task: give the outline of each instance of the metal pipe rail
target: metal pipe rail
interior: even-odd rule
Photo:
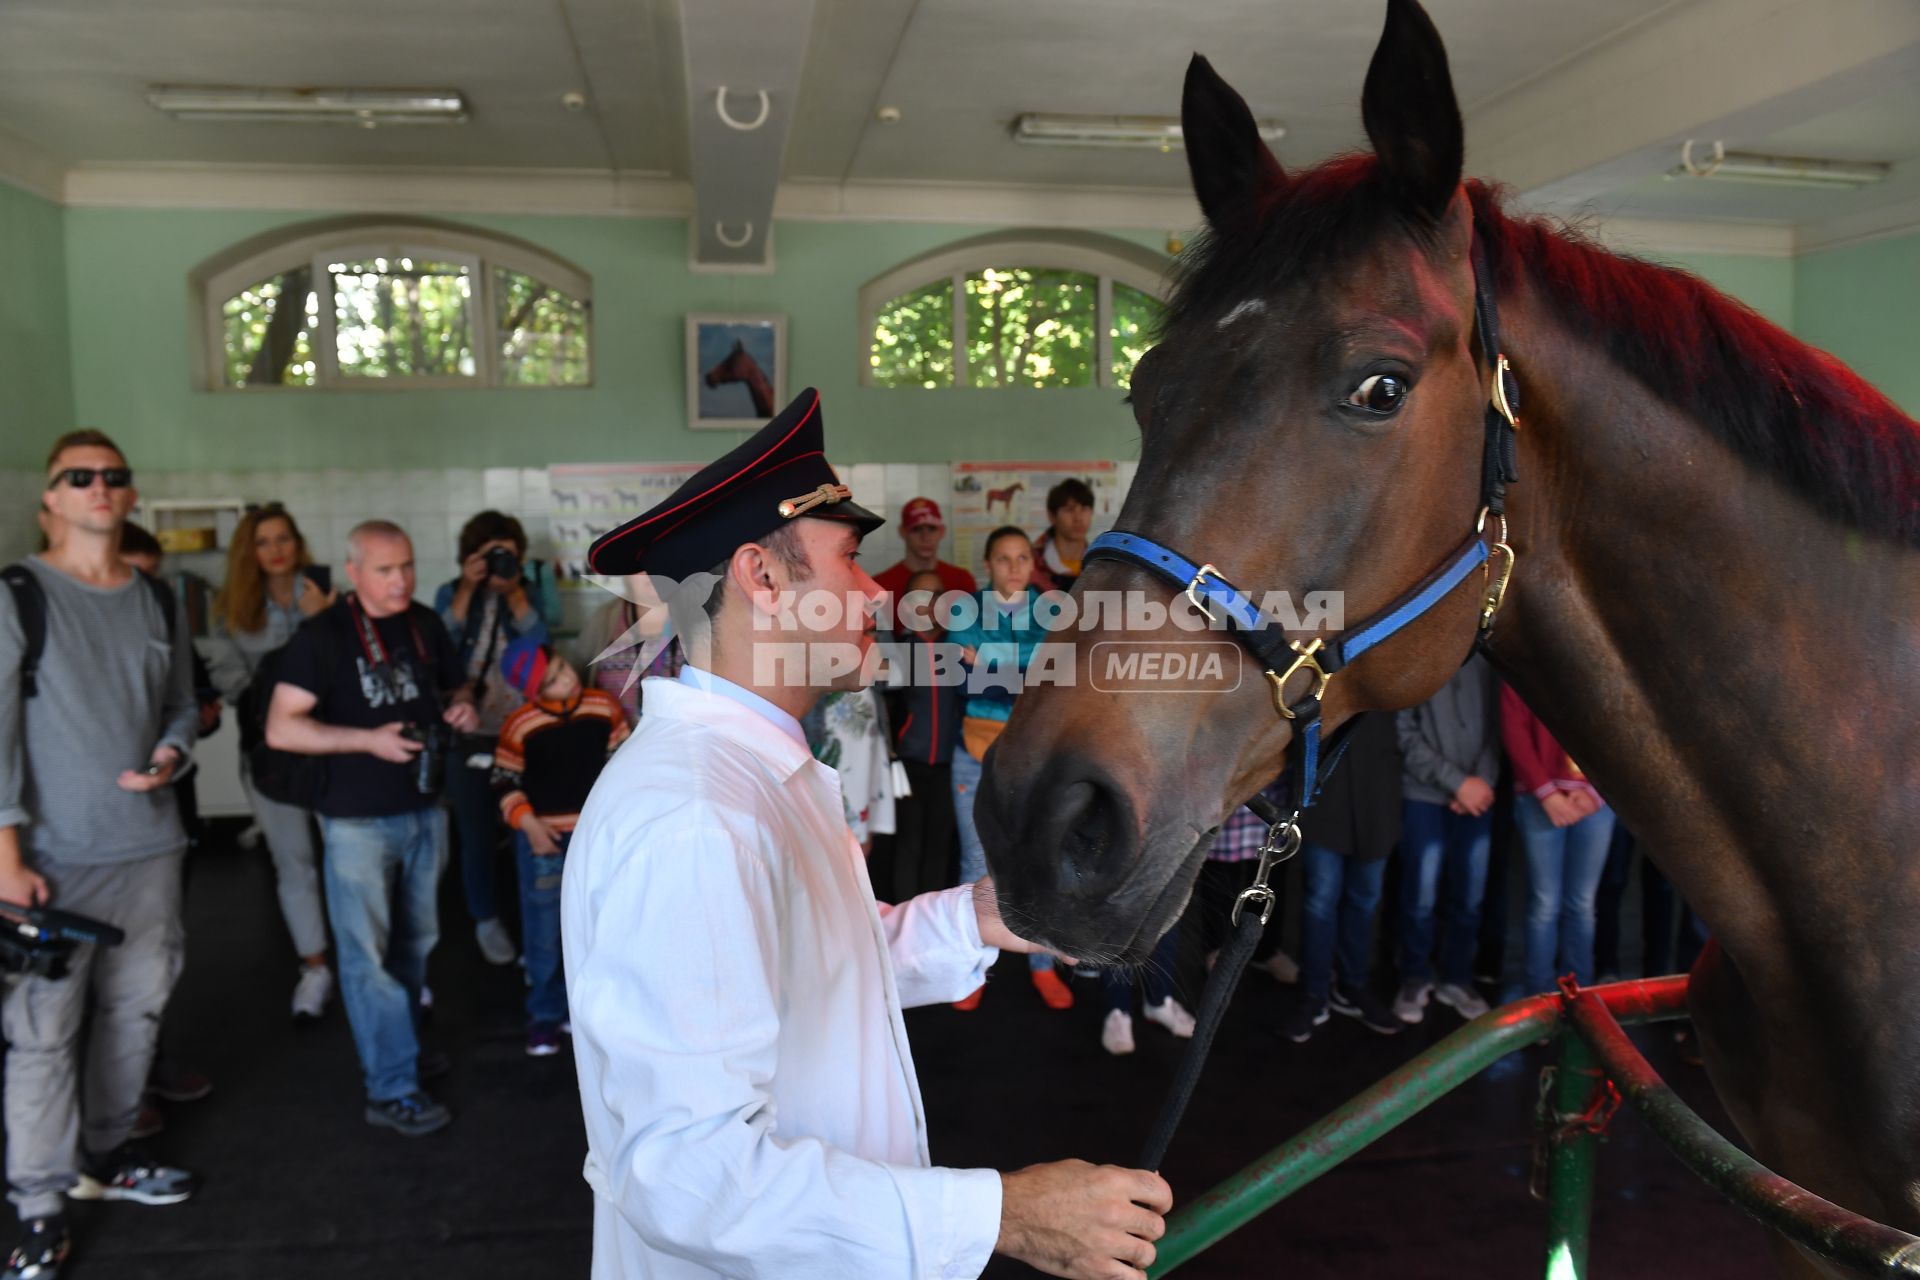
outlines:
[[[1920,1239],[1856,1216],[1779,1178],[1713,1131],[1677,1098],[1633,1047],[1620,1025],[1684,1018],[1687,978],[1676,976],[1583,989],[1570,999],[1559,994],[1528,997],[1492,1011],[1450,1035],[1307,1129],[1191,1202],[1171,1219],[1149,1276],[1159,1278],[1374,1142],[1506,1055],[1558,1035],[1563,1049],[1554,1105],[1562,1117],[1580,1115],[1601,1099],[1609,1077],[1681,1160],[1735,1204],[1811,1251],[1878,1275],[1920,1276]],[[1596,1134],[1573,1123],[1555,1133],[1549,1165],[1549,1240],[1547,1269],[1550,1280],[1578,1280],[1585,1276]]]

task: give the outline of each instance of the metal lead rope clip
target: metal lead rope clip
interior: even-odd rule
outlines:
[[[1260,860],[1253,883],[1237,896],[1231,914],[1231,925],[1238,927],[1243,909],[1255,902],[1259,903],[1260,923],[1263,927],[1267,924],[1276,905],[1277,896],[1267,882],[1272,868],[1294,856],[1302,846],[1303,838],[1298,823],[1301,812],[1296,809],[1288,818],[1272,824],[1260,851]]]

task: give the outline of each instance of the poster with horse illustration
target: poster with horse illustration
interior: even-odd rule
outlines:
[[[994,462],[974,461],[952,463],[952,489],[947,514],[956,562],[981,577],[981,558],[986,534],[1003,525],[1016,525],[1036,537],[1049,526],[1045,500],[1050,489],[1071,476],[1087,483],[1095,495],[1090,537],[1111,529],[1125,493],[1119,464],[1110,460],[1090,461]]]
[[[786,378],[786,319],[779,315],[742,315],[690,314],[686,323],[689,425],[697,429],[757,429],[784,406]]]
[[[659,504],[702,467],[700,463],[669,463],[665,464],[555,464],[548,468],[551,497],[550,535],[554,547],[559,585],[564,588],[586,588],[602,581],[586,571],[587,553],[595,539]]]

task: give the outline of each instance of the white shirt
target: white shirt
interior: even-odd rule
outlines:
[[[589,1147],[585,1177],[596,1193],[593,1278],[819,1280],[977,1277],[998,1237],[1001,1203],[997,1172],[931,1168],[925,1119],[901,1008],[960,999],[979,985],[998,952],[981,944],[969,886],[876,907],[859,849],[845,823],[836,776],[770,718],[702,672],[703,687],[655,678],[644,681],[641,725],[598,778],[569,848],[562,893],[562,930],[575,1053]]]

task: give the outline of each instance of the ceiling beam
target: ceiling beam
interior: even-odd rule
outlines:
[[[771,268],[773,211],[807,47],[813,0],[786,0],[774,6],[747,0],[697,0],[682,7],[681,18],[689,124],[688,136],[695,204],[689,259],[694,269],[763,270]]]
[[[1467,111],[1468,171],[1500,180],[1539,205],[1571,206],[1671,169],[1684,139],[1755,138],[1871,97],[1910,79],[1920,67],[1920,5],[1908,0],[1702,0],[1670,7]]]

